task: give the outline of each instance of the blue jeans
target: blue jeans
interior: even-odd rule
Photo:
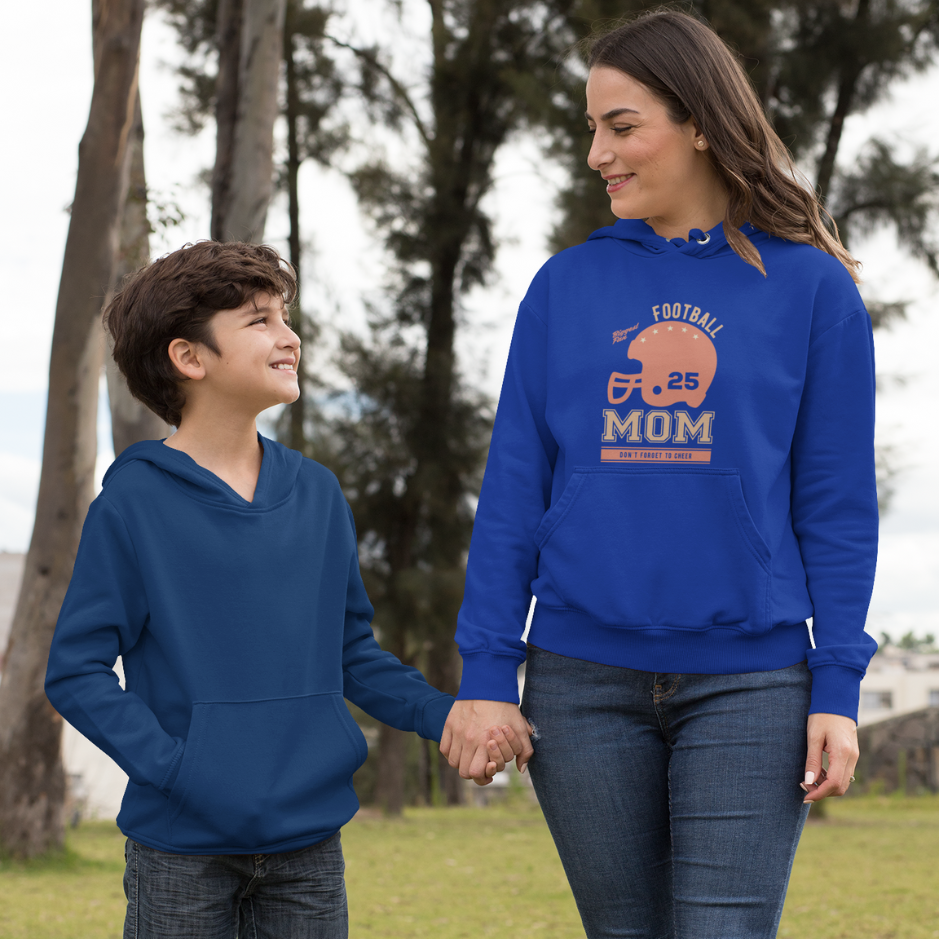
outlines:
[[[251,855],[178,855],[161,852],[128,839],[125,850],[126,864],[124,887],[128,902],[123,939],[284,939],[348,939],[348,920],[341,841],[338,833],[327,840],[294,852]]]
[[[799,783],[803,777],[811,677],[805,663],[779,670],[732,675],[660,674],[585,662],[529,646],[522,711],[537,729],[530,769],[534,787],[556,844],[589,939],[771,939],[776,935],[795,852],[808,811]]]

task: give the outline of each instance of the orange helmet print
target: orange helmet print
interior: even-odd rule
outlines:
[[[715,374],[717,362],[716,350],[710,336],[703,330],[690,323],[678,321],[671,323],[660,323],[646,328],[633,339],[628,350],[628,358],[642,362],[641,374],[611,373],[608,385],[608,400],[614,404],[624,403],[636,387],[640,388],[644,404],[655,407],[668,406],[682,402],[692,407],[701,406]]]

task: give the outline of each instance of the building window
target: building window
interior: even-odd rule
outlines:
[[[861,707],[866,710],[888,710],[893,708],[893,696],[891,691],[862,691],[861,696]]]
[[[931,689],[929,692],[929,707],[939,707],[939,689]]]

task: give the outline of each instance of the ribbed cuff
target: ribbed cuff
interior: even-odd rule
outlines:
[[[810,713],[828,713],[842,715],[857,722],[860,684],[863,674],[853,669],[835,665],[823,665],[811,669],[813,678]]]
[[[463,655],[463,666],[461,684],[456,700],[487,700],[519,704],[518,685],[518,670],[521,660],[516,658],[484,652]]]
[[[428,701],[422,708],[420,728],[418,733],[423,738],[440,742],[444,726],[455,699],[449,694],[440,693],[438,696]]]

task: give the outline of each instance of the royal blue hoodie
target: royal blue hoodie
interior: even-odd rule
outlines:
[[[46,681],[46,693],[59,714],[116,761],[130,777],[117,821],[124,834],[151,847],[177,854],[271,853],[295,850],[328,838],[352,817],[358,806],[351,775],[366,759],[366,743],[343,700],[344,696],[384,723],[438,741],[453,699],[428,686],[422,675],[379,648],[369,625],[373,613],[360,577],[352,515],[333,473],[277,443],[260,437],[264,453],[254,498],[250,503],[187,455],[153,440],[129,447],[107,471],[102,491],[88,510],[72,579],[54,633]],[[127,687],[121,688],[112,666],[121,655]]]
[[[745,226],[743,231],[762,255],[766,277],[729,247],[721,227],[669,242],[641,220],[622,220],[549,260],[536,276],[519,310],[477,512],[457,636],[465,665],[459,698],[517,701],[516,669],[526,654],[521,638],[533,593],[537,599],[528,641],[548,651],[589,661],[655,672],[727,674],[783,668],[807,660],[813,676],[812,711],[857,716],[859,683],[877,643],[863,631],[876,567],[877,511],[873,450],[874,373],[871,322],[849,273],[834,256]],[[814,649],[805,621],[813,617]]]

